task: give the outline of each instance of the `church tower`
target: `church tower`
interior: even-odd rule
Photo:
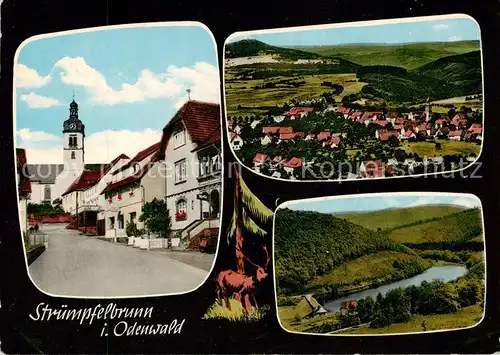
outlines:
[[[78,117],[78,106],[73,97],[73,100],[70,104],[70,110],[69,118],[63,122],[63,159],[65,170],[74,171],[82,171],[84,168],[84,149],[85,127],[84,125]]]

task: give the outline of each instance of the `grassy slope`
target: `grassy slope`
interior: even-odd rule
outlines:
[[[355,329],[351,329],[341,332],[336,333],[338,334],[386,334],[397,333],[422,332],[422,322],[426,320],[426,327],[428,331],[454,329],[469,327],[478,324],[484,314],[479,304],[471,306],[467,307],[461,309],[455,313],[423,316],[419,315],[413,316],[408,323],[398,323],[392,324],[386,327],[375,329],[369,328],[365,326]]]
[[[390,282],[389,278],[397,273],[397,269],[393,266],[394,260],[402,261],[420,263],[426,268],[431,267],[433,262],[421,260],[418,256],[406,253],[390,251],[382,251],[377,253],[364,256],[348,262],[346,266],[340,266],[332,270],[325,275],[318,276],[313,280],[312,285],[319,287],[332,284],[339,285],[339,290],[345,292],[352,292],[370,287],[373,280],[379,280],[381,283]]]
[[[378,65],[382,64],[387,65],[401,66],[407,69],[413,69],[426,64],[442,57],[456,54],[460,54],[474,51],[479,49],[479,42],[475,41],[462,41],[458,42],[432,43],[418,43],[403,45],[360,45],[338,46],[307,47],[297,48],[305,51],[319,54],[325,56],[333,56],[345,59],[361,65]]]
[[[435,150],[435,144],[430,142],[413,142],[403,143],[401,149],[405,150],[408,153],[417,153],[421,157],[430,157],[450,155],[463,155],[468,156],[472,153],[474,153],[478,156],[482,146],[472,142],[468,142],[444,141],[439,141],[441,144],[441,150]]]
[[[388,234],[391,239],[400,243],[411,243],[416,244],[420,243],[458,241],[462,242],[469,241],[478,236],[482,227],[481,215],[479,211],[475,210],[471,210],[460,214],[446,216],[439,220],[420,224],[395,230]],[[479,232],[473,235],[469,234],[475,229]]]
[[[266,111],[266,109],[259,109],[259,107],[269,107],[284,103],[293,99],[302,100],[314,99],[318,97],[322,94],[330,90],[320,84],[324,81],[328,81],[343,85],[344,89],[341,95],[337,95],[340,100],[343,96],[359,92],[366,83],[350,81],[346,82],[346,80],[352,80],[356,78],[355,74],[328,74],[326,75],[309,75],[304,77],[305,84],[297,88],[275,88],[253,89],[253,87],[261,85],[266,82],[276,82],[284,79],[284,77],[278,76],[266,81],[261,79],[251,80],[243,80],[235,82],[227,82],[225,86],[227,105],[227,110],[229,115],[250,115]],[[240,105],[246,109],[236,109],[236,105]]]
[[[373,230],[377,230],[377,228],[388,229],[426,219],[442,216],[461,211],[463,208],[456,206],[418,206],[420,207],[404,208],[394,208],[365,213],[339,214],[337,217],[346,219],[351,222]]]
[[[481,71],[481,63],[480,50],[475,51],[458,55],[444,57],[420,67],[414,71],[419,74],[433,77],[452,82],[458,85],[467,86],[472,90],[481,90],[481,80],[482,76]]]

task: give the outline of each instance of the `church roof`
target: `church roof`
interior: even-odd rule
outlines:
[[[85,190],[93,186],[98,183],[101,177],[101,171],[97,170],[98,171],[84,170],[82,173],[70,186],[61,196],[64,196],[74,191],[78,191]]]
[[[216,103],[212,103],[193,100],[189,100],[182,106],[170,121],[164,128],[158,158],[163,159],[165,154],[166,148],[174,127],[178,122],[182,121],[193,142],[197,143],[199,147],[207,144],[212,144],[220,141],[221,137],[220,114],[220,105]]]
[[[64,169],[64,164],[27,164],[27,170],[30,181],[34,182],[38,182],[41,184],[54,184],[57,177]]]

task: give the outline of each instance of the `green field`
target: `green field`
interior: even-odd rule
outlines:
[[[482,223],[480,211],[475,210],[469,210],[464,212],[442,217],[437,220],[412,226],[394,230],[388,234],[391,239],[400,243],[406,243],[417,244],[421,243],[458,242],[466,242],[471,240],[481,234],[482,228]]]
[[[365,213],[341,214],[335,215],[340,218],[344,218],[353,223],[369,229],[376,230],[380,228],[383,230],[388,229],[426,219],[438,217],[461,211],[464,209],[460,207],[447,205],[437,206],[428,205],[426,206],[422,206],[410,208],[394,208],[388,209]]]
[[[278,76],[268,79],[263,79],[236,81],[231,81],[226,83],[225,88],[226,92],[227,112],[229,116],[239,115],[243,116],[259,114],[266,111],[277,104],[281,105],[293,99],[300,100],[308,100],[317,98],[322,94],[332,90],[320,85],[324,81],[341,84],[345,90],[335,98],[340,101],[343,96],[359,92],[366,83],[346,80],[356,80],[356,74],[333,74],[329,75],[308,75],[303,77],[300,81],[305,81],[305,84],[296,88],[284,88],[280,87],[274,88],[255,89],[254,86],[260,86],[267,83],[275,83],[289,78]],[[231,79],[235,73],[232,69],[226,72],[226,79]],[[242,108],[238,109],[239,104]]]
[[[447,141],[443,140],[438,142],[441,143],[441,150],[436,150],[434,143],[428,142],[407,142],[402,144],[401,149],[405,150],[408,153],[415,153],[422,157],[433,157],[449,155],[463,155],[468,156],[472,153],[476,154],[478,157],[482,146],[472,142],[451,141]]]
[[[341,332],[337,332],[336,334],[384,334],[399,333],[422,332],[422,323],[425,319],[427,331],[438,330],[443,330],[463,328],[473,326],[479,323],[483,315],[483,311],[478,303],[475,305],[463,308],[454,313],[429,315],[425,316],[419,315],[412,316],[409,322],[405,323],[395,323],[385,327],[375,329],[365,326],[361,326],[358,328],[349,329]]]
[[[318,54],[325,56],[339,57],[361,65],[389,65],[400,66],[409,69],[413,69],[438,59],[442,57],[457,54],[461,54],[481,49],[478,41],[459,41],[460,42],[424,43],[415,43],[403,45],[354,45],[332,46],[308,47],[297,47],[297,49]]]
[[[315,329],[331,326],[338,324],[338,315],[334,313],[320,314],[307,317],[313,311],[306,300],[302,298],[296,306],[282,306],[278,308],[278,315],[281,323],[284,328],[291,331],[302,332],[315,332]]]
[[[406,263],[413,266],[418,265],[415,269],[417,274],[432,266],[432,262],[422,259],[417,255],[392,251],[382,251],[377,253],[363,256],[348,262],[343,265],[333,269],[325,275],[317,276],[311,283],[312,289],[330,285],[337,285],[342,292],[354,292],[371,287],[374,280],[378,280],[381,283],[389,282],[393,278],[398,279],[396,275],[400,272],[406,273],[406,276],[413,274],[410,270],[404,271],[404,267],[398,270],[393,264],[397,261],[403,265]]]

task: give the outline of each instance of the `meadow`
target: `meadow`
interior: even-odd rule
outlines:
[[[449,214],[462,211],[464,209],[458,206],[442,205],[428,205],[426,206],[422,206],[407,208],[394,208],[362,213],[348,213],[336,214],[337,217],[346,219],[351,222],[372,230],[383,229],[381,230],[391,229],[395,227],[409,224],[418,221],[444,216]]]
[[[367,44],[353,45],[329,46],[307,47],[295,47],[298,49],[308,52],[319,54],[323,56],[339,57],[361,65],[387,65],[400,66],[410,70],[421,66],[446,56],[457,54],[462,54],[480,49],[479,41],[461,41],[457,42],[414,43],[402,45],[371,45]]]
[[[360,92],[365,83],[357,81],[356,74],[348,74],[310,75],[298,76],[295,80],[304,83],[297,87],[276,87],[255,89],[255,87],[262,87],[267,84],[276,84],[290,78],[279,76],[263,79],[234,80],[237,70],[230,69],[226,71],[225,77],[226,83],[225,88],[227,105],[227,114],[230,116],[238,115],[245,116],[250,116],[263,113],[277,105],[281,105],[292,100],[308,100],[315,99],[324,93],[331,91],[326,87],[321,85],[322,82],[327,81],[342,85],[344,89],[342,93],[335,97],[339,101],[345,96],[351,94]]]

